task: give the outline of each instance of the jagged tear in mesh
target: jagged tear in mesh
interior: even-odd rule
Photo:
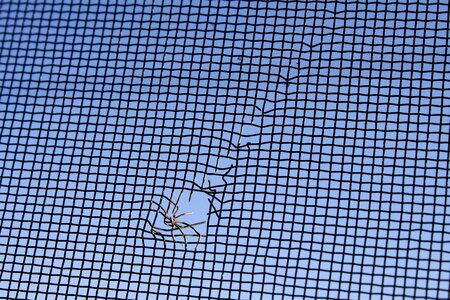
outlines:
[[[414,298],[449,298],[450,281],[449,160],[450,104],[449,51],[449,6],[435,1],[146,1],[104,4],[52,3],[37,1],[2,1],[0,8],[0,80],[1,88],[0,199],[1,231],[0,244],[1,298],[40,299],[66,296],[131,299],[159,296],[221,299],[322,298],[357,298],[369,295]]]

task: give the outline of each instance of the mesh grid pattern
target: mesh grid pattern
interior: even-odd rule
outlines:
[[[450,128],[449,5],[433,1],[182,1],[110,2],[2,1],[0,5],[0,200],[0,298],[27,299],[71,298],[126,299],[158,298],[261,299],[356,299],[361,297],[450,298],[449,145]],[[176,228],[166,222],[165,215],[181,215]]]

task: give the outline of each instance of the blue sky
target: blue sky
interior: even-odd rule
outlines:
[[[271,299],[274,294],[289,297],[359,298],[364,295],[421,298],[448,298],[450,267],[447,248],[450,231],[448,219],[450,104],[448,94],[448,7],[432,2],[359,2],[204,1],[153,1],[153,6],[142,2],[125,5],[2,3],[0,14],[1,141],[0,211],[2,222],[0,250],[1,290],[9,292],[9,296],[42,299],[60,294],[134,299],[152,294],[241,299]],[[195,252],[196,236],[189,237],[190,245],[167,243],[167,249],[151,233],[151,220],[161,228],[164,224],[151,200],[169,205],[165,197],[176,199],[180,195],[180,212],[194,212],[183,219],[190,223],[208,221],[197,229],[205,236]],[[216,190],[216,199],[207,192],[209,182]]]

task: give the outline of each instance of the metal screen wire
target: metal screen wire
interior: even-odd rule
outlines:
[[[450,287],[449,137],[450,133],[449,6],[447,1],[90,1],[3,1],[0,5],[0,277],[0,299],[282,299],[346,299],[381,298],[448,299]]]

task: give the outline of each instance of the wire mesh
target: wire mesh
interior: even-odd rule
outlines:
[[[100,1],[4,1],[0,2],[0,205],[1,225],[0,248],[0,298],[23,299],[77,298],[120,299],[163,298],[244,299],[356,299],[361,297],[450,298],[449,160],[450,111],[449,44],[449,5],[439,1],[138,1],[104,3]]]

